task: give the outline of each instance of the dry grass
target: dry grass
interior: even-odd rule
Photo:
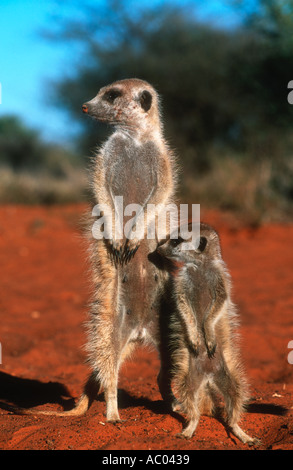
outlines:
[[[250,159],[238,159],[231,156],[226,156],[214,161],[211,170],[207,173],[199,177],[187,175],[183,176],[182,191],[182,197],[190,202],[199,203],[206,207],[219,209],[238,213],[247,223],[254,224],[266,222],[292,220],[293,201],[286,194],[279,190],[279,186],[273,183],[276,181],[276,171],[274,167],[274,163],[270,160],[251,161]],[[288,166],[292,160],[292,158],[283,169],[284,174],[277,175],[281,181],[288,175]]]
[[[0,199],[1,203],[44,204],[67,203],[83,201],[87,193],[87,182],[86,173],[82,169],[72,168],[67,169],[66,175],[58,178],[45,171],[33,174],[25,171],[19,172],[14,172],[8,167],[2,167],[0,170]]]
[[[242,220],[250,224],[257,224],[265,222],[277,222],[292,221],[293,207],[293,158],[288,158],[277,162],[271,159],[253,159],[230,155],[213,158],[211,168],[208,172],[201,175],[189,171],[183,172],[180,190],[179,199],[185,202],[199,204],[203,207],[228,211],[238,214]],[[52,168],[46,167],[41,171],[34,173],[26,171],[14,172],[8,167],[0,167],[0,203],[49,204],[68,203],[89,200],[90,192],[87,169],[80,165],[67,163],[62,165],[62,171],[56,172],[56,163]]]

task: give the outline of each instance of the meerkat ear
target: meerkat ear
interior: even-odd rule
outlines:
[[[199,244],[197,248],[196,247],[196,252],[201,253],[205,250],[207,243],[207,238],[205,237],[200,237]]]
[[[150,107],[151,109],[152,101],[152,96],[150,92],[146,90],[145,90],[140,94],[139,99],[139,101],[141,105],[145,112],[149,111]]]

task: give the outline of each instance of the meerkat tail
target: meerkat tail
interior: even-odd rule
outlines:
[[[80,416],[86,413],[89,408],[90,404],[90,400],[88,395],[82,394],[76,406],[72,409],[67,411],[47,410],[36,410],[32,408],[28,409],[11,405],[7,405],[6,408],[9,411],[11,411],[16,414],[23,415],[39,415],[56,416],[60,416],[64,417],[69,416]]]

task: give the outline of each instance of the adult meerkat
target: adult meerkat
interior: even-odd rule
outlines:
[[[244,443],[251,445],[258,444],[258,440],[247,435],[238,424],[248,398],[248,387],[240,360],[236,337],[236,315],[234,306],[231,300],[231,280],[222,258],[218,233],[206,224],[200,224],[200,239],[197,247],[192,250],[186,249],[185,241],[179,238],[169,239],[158,247],[157,251],[167,260],[170,277],[170,287],[174,302],[174,310],[170,316],[169,336],[167,348],[171,358],[171,377],[174,381],[174,391],[178,398],[173,397],[172,410],[187,413],[188,426],[182,431],[181,436],[188,438],[194,435],[201,413],[212,414],[216,396],[220,392],[224,399],[228,423],[233,433]]]
[[[163,136],[163,128],[160,114],[158,94],[151,85],[140,79],[126,79],[114,83],[101,89],[97,96],[83,106],[83,111],[98,120],[115,126],[114,132],[96,154],[94,170],[93,185],[97,203],[104,207],[103,219],[107,230],[113,223],[113,218],[119,211],[115,204],[115,197],[123,196],[123,205],[138,204],[143,214],[144,228],[141,240],[127,236],[131,229],[124,234],[122,239],[115,239],[114,235],[104,240],[94,240],[92,246],[92,256],[95,286],[93,306],[90,313],[88,351],[90,364],[93,371],[90,379],[104,388],[107,408],[107,420],[116,421],[120,419],[117,404],[117,387],[119,366],[138,342],[152,342],[159,348],[160,339],[159,322],[160,298],[164,275],[157,267],[148,260],[148,255],[155,250],[157,243],[156,239],[147,239],[146,234],[148,225],[155,222],[156,213],[149,210],[152,204],[160,211],[173,202],[176,178],[174,157]],[[148,220],[146,216],[146,209],[148,205]],[[124,218],[122,225],[126,226]]]
[[[120,366],[135,345],[143,342],[152,343],[160,350],[160,330],[159,326],[160,300],[166,275],[147,258],[150,253],[155,252],[158,240],[145,237],[148,226],[154,223],[160,211],[173,201],[176,179],[174,157],[163,136],[163,128],[160,114],[158,94],[149,83],[138,79],[125,79],[102,88],[94,98],[82,106],[83,112],[99,121],[114,126],[114,131],[97,152],[94,158],[93,177],[93,188],[96,201],[100,207],[106,238],[91,240],[91,258],[93,273],[93,298],[89,314],[87,351],[88,359],[92,372],[87,382],[82,396],[74,409],[63,412],[39,411],[38,414],[55,414],[61,416],[79,415],[84,413],[100,389],[104,389],[106,404],[106,416],[108,421],[114,422],[120,420],[117,402],[118,373]],[[114,228],[115,217],[121,218],[117,221],[126,227],[125,218],[117,204],[122,195],[124,208],[132,204],[138,205],[144,222],[143,232],[139,238],[133,234],[137,219],[123,233],[121,238],[116,238]],[[149,212],[146,219],[146,205],[157,209]],[[33,410],[21,410],[26,414],[37,413]]]

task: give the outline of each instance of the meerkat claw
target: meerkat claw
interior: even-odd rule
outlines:
[[[134,249],[133,252],[133,256],[134,256],[138,249],[140,245],[139,243]]]
[[[207,348],[208,357],[211,359],[214,358],[216,350],[216,344],[212,345],[209,345]]]
[[[124,251],[122,255],[122,262],[124,265],[124,263],[126,264],[128,260],[129,251],[127,245],[124,249]]]

